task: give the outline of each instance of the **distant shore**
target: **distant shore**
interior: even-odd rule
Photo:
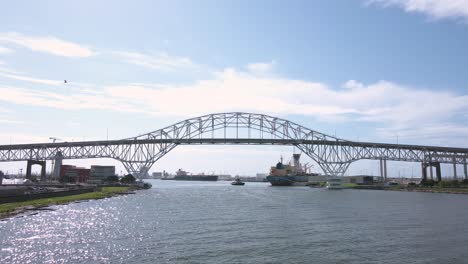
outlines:
[[[346,188],[350,189],[373,190],[397,191],[415,192],[438,193],[462,194],[468,194],[468,187],[457,187],[447,188],[435,186],[433,187],[427,187],[419,186],[415,187],[399,186],[392,186],[370,185],[356,185],[354,186],[349,186]]]
[[[131,186],[119,186],[117,187],[103,187],[97,191],[74,195],[61,196],[48,198],[36,199],[25,201],[0,204],[0,219],[7,218],[29,211],[48,210],[52,210],[47,208],[47,206],[65,204],[80,201],[102,199],[112,197],[117,195],[121,195],[133,193],[132,191],[136,190],[138,188]]]

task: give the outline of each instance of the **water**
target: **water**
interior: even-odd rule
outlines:
[[[263,183],[248,183],[244,186],[230,186],[228,182],[193,182],[153,181],[153,189],[131,195],[54,207],[56,211],[45,211],[31,216],[19,217],[0,222],[0,263],[342,263],[468,263],[468,196],[461,195],[351,190],[334,191],[301,187],[272,187]]]

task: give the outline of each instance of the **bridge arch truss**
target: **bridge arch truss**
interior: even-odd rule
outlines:
[[[260,114],[236,112],[210,114],[185,120],[155,131],[130,138],[119,140],[67,142],[7,145],[0,146],[0,161],[51,160],[60,155],[65,159],[100,158],[112,158],[122,162],[128,172],[138,175],[145,175],[152,165],[178,145],[203,144],[294,145],[304,153],[317,162],[325,174],[329,175],[342,176],[346,171],[352,162],[363,159],[387,160],[421,162],[434,162],[460,164],[464,164],[466,173],[466,166],[468,154],[468,148],[459,148],[379,143],[348,141],[310,129],[293,122],[281,118]]]

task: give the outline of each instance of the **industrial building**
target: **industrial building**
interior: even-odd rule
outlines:
[[[151,178],[156,179],[161,179],[163,176],[163,172],[154,172],[153,171],[152,176]]]
[[[60,181],[63,182],[84,183],[88,181],[90,177],[90,169],[89,169],[78,167],[71,165],[62,165],[60,168]]]
[[[88,182],[91,183],[101,183],[105,181],[109,176],[115,176],[115,166],[104,166],[92,165],[90,171],[90,177]]]
[[[349,176],[343,177],[343,182],[346,183],[351,183],[365,185],[369,185],[374,184],[374,178],[373,176],[363,175],[357,175],[353,176]]]

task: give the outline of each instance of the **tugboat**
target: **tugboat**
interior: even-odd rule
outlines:
[[[231,185],[237,185],[242,186],[246,184],[239,179],[241,178],[236,178],[232,183],[231,181]]]

